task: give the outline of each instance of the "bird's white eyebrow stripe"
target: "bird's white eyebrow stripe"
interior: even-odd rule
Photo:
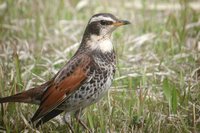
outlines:
[[[111,21],[115,21],[113,19],[109,17],[99,16],[97,17],[93,17],[90,21],[89,23],[96,21],[104,20]]]

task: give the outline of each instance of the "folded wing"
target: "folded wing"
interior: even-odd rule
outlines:
[[[75,91],[87,80],[87,76],[89,68],[89,67],[91,64],[91,60],[89,56],[85,55],[79,55],[78,58],[72,58],[57,74],[54,78],[54,80],[52,84],[44,93],[42,97],[41,103],[38,109],[34,115],[31,120],[33,122],[43,117],[44,116],[46,116],[55,109],[62,103],[63,103],[66,98],[68,97]]]

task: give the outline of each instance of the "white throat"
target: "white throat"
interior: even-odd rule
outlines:
[[[107,52],[112,52],[113,48],[113,46],[111,40],[109,36],[104,37],[100,36],[92,35],[89,41],[88,42],[89,47],[93,50],[99,50],[104,53]]]

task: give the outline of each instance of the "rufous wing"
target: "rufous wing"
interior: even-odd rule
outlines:
[[[32,122],[39,119],[45,115],[46,115],[51,111],[57,107],[73,92],[80,87],[83,83],[83,82],[87,80],[87,70],[86,70],[90,64],[90,58],[87,56],[83,56],[82,58],[74,61],[72,61],[71,65],[69,64],[66,65],[66,67],[62,68],[66,70],[66,71],[70,71],[70,74],[64,75],[65,74],[69,72],[66,72],[60,75],[58,72],[58,76],[62,77],[62,80],[56,81],[55,82],[52,86],[47,89],[42,97],[42,100],[40,106],[34,115],[31,120]],[[54,78],[57,79],[59,79],[59,77]],[[69,69],[65,68],[68,67],[69,67]]]

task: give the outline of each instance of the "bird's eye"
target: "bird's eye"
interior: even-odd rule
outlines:
[[[110,25],[114,22],[111,21],[108,21],[102,20],[100,21],[101,25]]]
[[[100,21],[101,25],[106,25],[107,24],[105,20],[102,20]]]

